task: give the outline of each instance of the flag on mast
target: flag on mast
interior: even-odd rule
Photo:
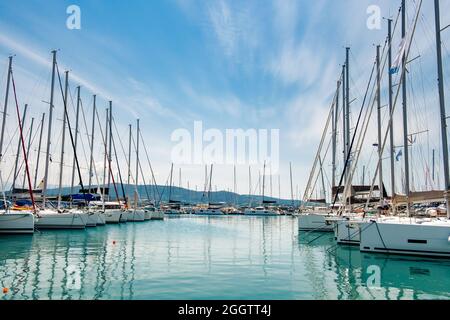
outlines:
[[[400,43],[398,52],[391,67],[390,68],[390,74],[395,74],[399,71],[402,64],[402,61],[406,51],[407,41],[406,42],[407,36],[405,36]]]

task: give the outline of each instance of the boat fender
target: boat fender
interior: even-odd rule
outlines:
[[[448,242],[450,243],[450,235],[448,238]]]

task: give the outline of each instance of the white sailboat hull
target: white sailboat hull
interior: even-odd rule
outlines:
[[[86,225],[85,221],[82,216],[84,214],[76,213],[72,213],[40,212],[38,216],[35,221],[35,227],[39,229],[85,229]]]
[[[144,216],[144,220],[147,221],[151,220],[151,212],[146,210],[145,209]]]
[[[120,222],[120,223],[124,223],[130,221],[131,221],[129,217],[129,212],[127,211],[121,211]]]
[[[278,216],[281,215],[277,212],[270,210],[257,210],[247,209],[244,211],[244,215],[249,216]]]
[[[124,213],[120,210],[107,210],[101,214],[107,224],[116,224],[120,223],[123,215],[121,214]]]
[[[97,226],[98,218],[98,213],[86,213],[86,227],[93,227]]]
[[[450,258],[450,223],[448,220],[444,221],[434,221],[418,223],[416,222],[411,223],[404,221],[411,219],[406,219],[402,221],[374,221],[364,222],[360,224],[361,231],[361,237],[360,250],[364,252],[371,252],[391,254],[426,256],[446,258]]]
[[[221,210],[211,209],[207,209],[203,210],[202,209],[198,210],[195,210],[194,213],[196,215],[200,215],[217,216],[224,215],[224,214]]]
[[[96,222],[97,226],[101,226],[106,224],[106,222],[105,215],[101,213],[96,213],[97,217],[97,221]]]
[[[20,213],[8,213],[0,214],[0,234],[32,234],[34,231],[34,214],[27,212]]]
[[[333,224],[326,219],[330,216],[326,214],[314,213],[309,213],[307,214],[302,214],[298,216],[298,227],[299,231],[307,231],[328,232],[333,232]]]
[[[164,214],[171,215],[178,215],[182,213],[178,210],[170,209],[165,211],[164,210]]]
[[[151,213],[151,220],[164,220],[164,212],[157,210],[152,212]]]
[[[137,209],[139,210],[134,210],[128,211],[128,221],[136,222],[140,222],[145,221],[145,214],[144,210],[141,210]]]
[[[355,245],[360,246],[360,224],[362,220],[359,221],[343,219],[334,222],[335,224],[335,235],[337,243],[343,245]]]

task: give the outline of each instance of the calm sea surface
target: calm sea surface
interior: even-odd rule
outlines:
[[[2,299],[428,299],[433,298],[450,299],[450,261],[420,259],[368,254],[361,254],[357,248],[336,247],[331,234],[298,234],[296,219],[289,217],[262,218],[258,217],[205,217],[185,216],[167,218],[163,221],[110,225],[78,231],[47,231],[37,232],[32,236],[0,236],[0,286],[10,289],[7,294],[0,293]]]

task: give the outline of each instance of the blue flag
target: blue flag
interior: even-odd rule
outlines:
[[[396,56],[392,65],[391,67],[390,65],[390,74],[394,74],[398,72],[399,71],[402,64],[402,61],[406,51],[407,42],[406,37],[402,39],[400,43],[398,52]]]
[[[396,158],[397,163],[399,161],[401,156],[403,155],[402,150],[401,150],[397,153]]]

